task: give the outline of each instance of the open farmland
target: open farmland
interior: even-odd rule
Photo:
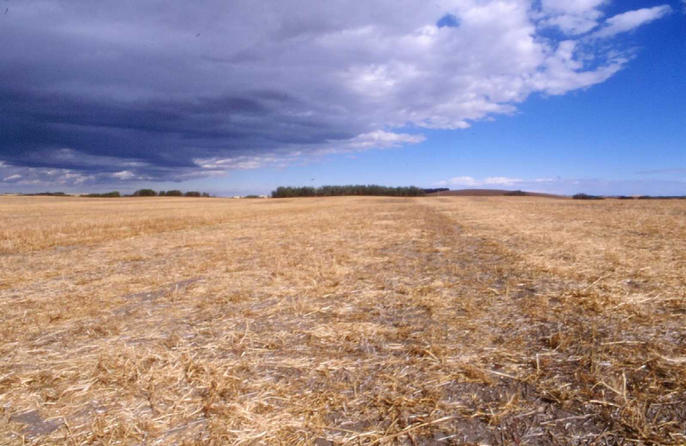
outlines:
[[[528,197],[435,197],[413,198],[353,197],[269,200],[165,198],[92,199],[0,196],[0,444],[462,444],[685,444],[686,436],[686,200],[605,200],[594,202]]]

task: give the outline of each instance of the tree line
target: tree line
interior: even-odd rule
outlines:
[[[310,187],[306,186],[300,187],[296,187],[280,186],[270,194],[272,198],[305,197],[348,196],[346,195],[367,196],[422,196],[426,194],[425,190],[414,186],[404,187],[391,187],[375,185],[344,185],[340,186],[332,186]]]
[[[179,197],[210,197],[210,194],[206,192],[191,191],[183,192],[179,190],[159,191],[160,192],[150,189],[140,189],[129,195],[122,195],[119,191],[115,191],[104,193],[93,193],[82,195],[80,196],[98,198],[113,198],[125,196],[132,197],[149,197],[156,196]]]

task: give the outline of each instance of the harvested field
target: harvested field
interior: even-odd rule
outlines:
[[[686,444],[686,200],[605,200],[594,202],[532,197],[445,197],[399,198],[354,197],[266,200],[166,198],[92,199],[0,196],[0,444],[392,444],[415,445],[440,444]]]

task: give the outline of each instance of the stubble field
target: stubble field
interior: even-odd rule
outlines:
[[[413,198],[355,197],[264,200],[165,198],[92,199],[0,196],[0,444],[404,444],[686,444],[686,200],[605,200],[596,202],[528,197],[435,197]]]

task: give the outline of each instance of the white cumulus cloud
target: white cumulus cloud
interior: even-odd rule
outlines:
[[[128,170],[122,170],[124,171],[119,171],[112,174],[112,177],[116,178],[120,180],[126,180],[131,179],[135,177],[134,173]]]
[[[572,35],[588,32],[597,26],[599,20],[603,15],[601,7],[609,2],[606,0],[542,0],[542,15],[544,19],[541,23],[547,26],[555,26],[565,33]]]
[[[493,177],[488,177],[481,179],[477,179],[471,176],[457,176],[435,183],[440,186],[451,186],[474,187],[483,187],[506,186],[513,186],[524,181],[521,179],[501,176]]]
[[[397,147],[406,144],[416,144],[424,141],[425,137],[422,135],[417,135],[402,133],[396,133],[379,130],[358,135],[343,147],[344,150],[348,149],[355,149],[362,150],[372,148],[388,148]]]
[[[644,24],[654,21],[670,13],[672,10],[669,5],[662,5],[649,8],[644,8],[625,12],[614,16],[606,20],[605,24],[601,29],[594,33],[595,37],[601,38],[613,36],[617,34],[633,30]]]

